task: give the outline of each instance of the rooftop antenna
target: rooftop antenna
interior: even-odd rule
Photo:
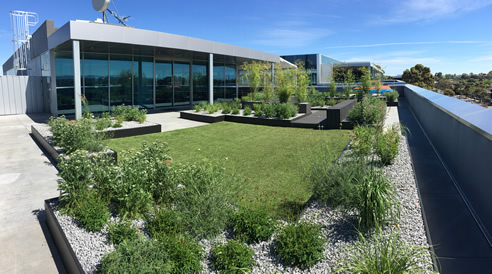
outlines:
[[[130,16],[127,16],[121,17],[118,12],[114,3],[114,1],[108,0],[92,0],[92,5],[94,9],[95,10],[103,13],[103,22],[105,23],[109,23],[108,17],[106,13],[106,9],[112,16],[114,16],[117,21],[121,24],[125,26],[129,26],[125,23],[127,21]],[[108,8],[110,2],[111,2],[113,6],[115,11],[114,12],[109,9]]]
[[[13,59],[13,68],[17,76],[19,71],[25,71],[24,74],[27,75],[30,57],[30,40],[31,36],[29,32],[29,26],[35,26],[38,22],[38,16],[35,12],[15,11],[9,11],[10,16],[12,33],[13,52],[14,50]]]

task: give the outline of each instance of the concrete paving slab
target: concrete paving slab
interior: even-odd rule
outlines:
[[[44,220],[40,220],[37,215],[44,210],[44,199],[58,196],[57,185],[57,171],[30,136],[30,125],[36,122],[31,118],[41,122],[50,115],[45,114],[39,115],[22,115],[0,116],[0,161],[2,165],[0,172],[0,223],[2,230],[0,237],[0,272],[11,273],[55,273],[64,272],[63,266],[57,256],[56,249],[53,253],[50,244],[51,238],[47,236],[43,226]]]
[[[193,127],[207,125],[208,123],[194,121],[186,119],[179,118],[181,112],[178,111],[174,112],[167,112],[159,113],[147,114],[147,121],[161,124],[162,128],[162,132],[170,131],[175,130]]]

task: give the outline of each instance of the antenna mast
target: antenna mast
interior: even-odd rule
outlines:
[[[13,68],[16,76],[19,71],[26,71],[23,74],[27,75],[30,57],[30,40],[31,36],[29,32],[29,26],[35,26],[38,22],[38,16],[35,12],[15,11],[9,11],[10,16],[12,33],[13,53]]]

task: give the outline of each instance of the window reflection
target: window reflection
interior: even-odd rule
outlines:
[[[208,89],[209,89],[207,68],[208,64],[207,62],[200,62],[194,61],[192,68],[193,78],[193,103],[207,102],[209,98],[208,97]]]
[[[132,60],[131,56],[119,55],[110,55],[110,96],[111,106],[115,106],[123,104],[128,105],[132,105],[132,80],[133,76],[132,69]]]
[[[140,108],[153,108],[153,77],[154,73],[153,66],[153,58],[147,57],[135,56],[133,64],[134,78],[134,105]]]
[[[156,61],[155,70],[156,70],[155,74],[156,80],[156,107],[161,107],[172,106],[173,100],[173,94],[172,71],[172,62],[168,61]]]
[[[91,112],[104,112],[109,110],[108,70],[108,55],[104,54],[84,54],[83,65],[84,88],[83,88],[85,97],[89,106]]]
[[[55,52],[55,61],[56,83],[56,87],[58,110],[58,114],[72,114],[75,112],[74,99],[74,82],[73,61],[73,57],[71,52]]]

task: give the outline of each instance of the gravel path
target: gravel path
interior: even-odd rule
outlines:
[[[273,249],[274,243],[273,236],[269,241],[250,245],[254,249],[256,265],[253,269],[253,273],[273,273],[277,272],[290,273],[333,273],[339,261],[344,255],[344,248],[357,240],[357,235],[353,230],[357,219],[349,214],[343,214],[335,209],[321,205],[314,201],[309,201],[300,219],[322,225],[322,233],[326,239],[324,252],[325,258],[308,270],[302,270],[281,265],[278,258],[274,254]],[[401,222],[398,230],[401,236],[407,243],[424,247],[428,247],[420,206],[419,200],[407,144],[406,137],[400,137],[399,152],[394,164],[383,168],[384,174],[395,184],[399,200],[401,204]],[[99,233],[89,233],[77,226],[77,221],[67,216],[62,216],[55,211],[56,215],[83,267],[89,273],[94,273],[97,265],[104,254],[114,249],[107,241],[107,234],[106,229]],[[232,237],[230,231],[225,231],[213,240],[202,240],[201,242],[205,247],[207,254],[206,260],[202,262],[204,273],[216,273],[211,270],[209,249],[216,243],[223,242]],[[430,253],[426,260],[419,263],[432,273],[432,263]],[[137,226],[141,227],[144,223],[140,222]],[[385,232],[390,232],[389,227]]]

